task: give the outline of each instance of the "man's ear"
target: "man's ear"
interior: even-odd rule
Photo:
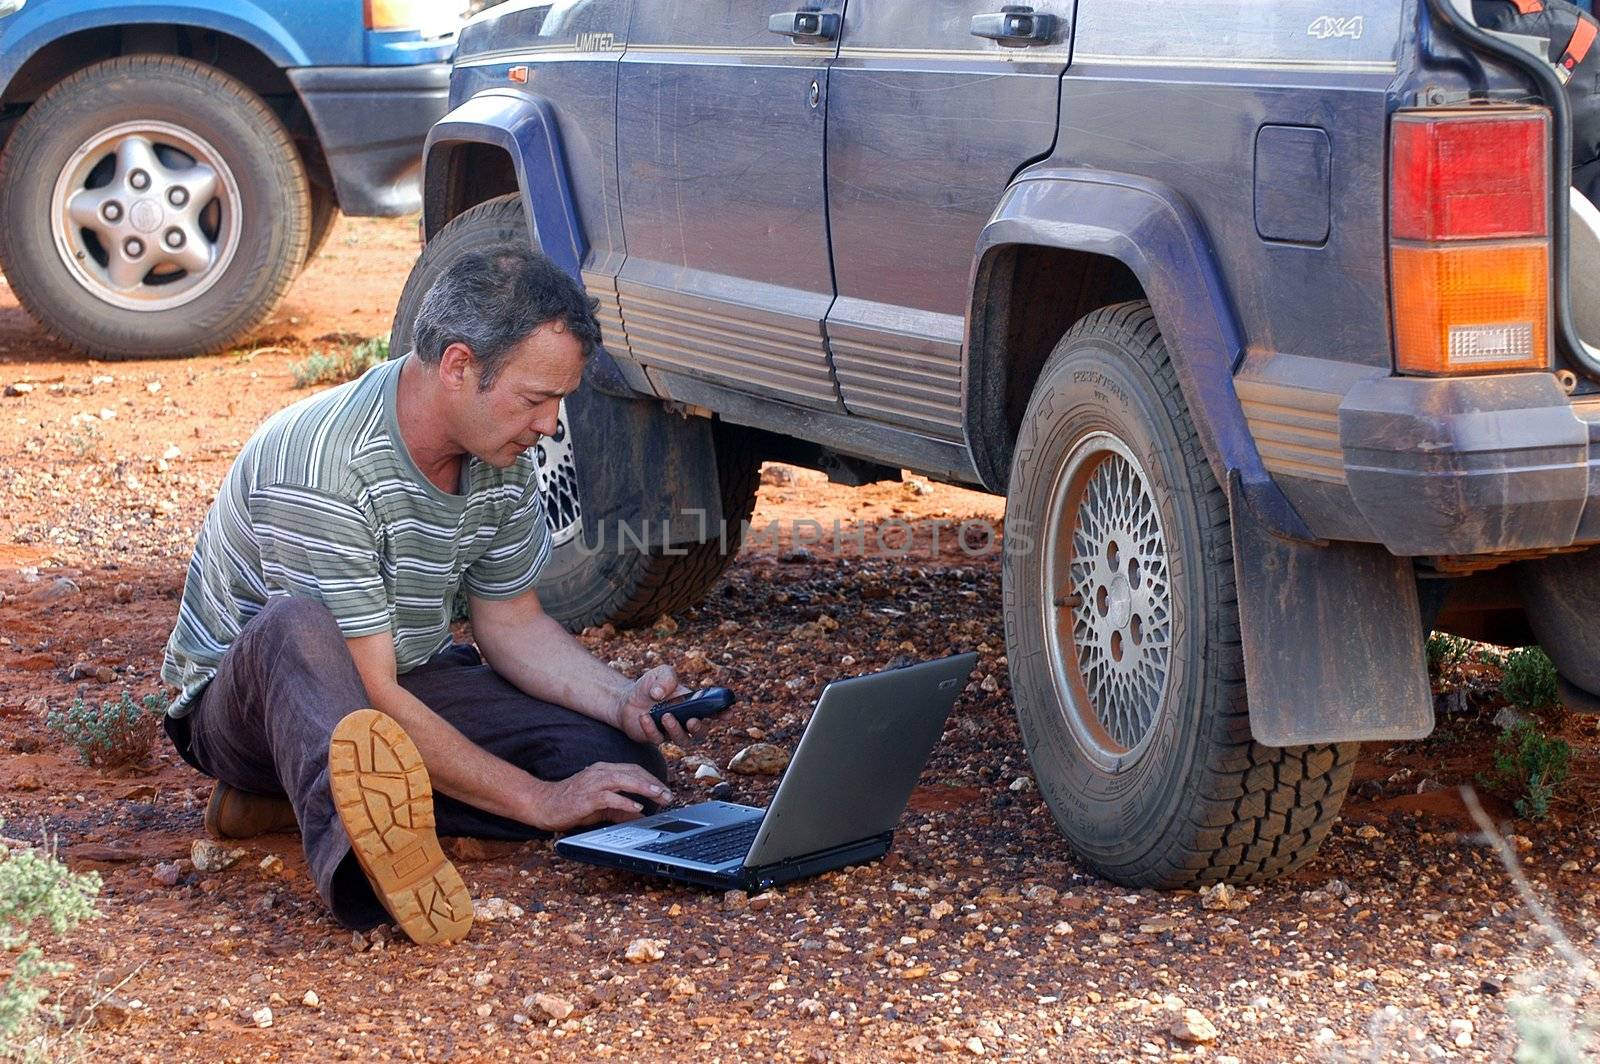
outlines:
[[[444,349],[441,355],[438,368],[439,378],[446,386],[456,389],[475,388],[477,381],[477,368],[476,360],[470,349],[464,343],[453,342]]]

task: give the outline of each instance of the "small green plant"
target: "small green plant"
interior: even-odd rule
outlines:
[[[355,379],[374,366],[386,361],[389,357],[388,340],[384,337],[374,337],[353,346],[331,352],[316,352],[292,368],[295,388],[300,389],[330,383],[338,383]]]
[[[1438,675],[1446,670],[1466,663],[1471,660],[1473,645],[1471,641],[1448,633],[1434,632],[1429,635],[1426,641],[1426,651],[1427,665],[1431,674]]]
[[[1550,801],[1567,778],[1572,750],[1566,741],[1547,736],[1533,720],[1521,719],[1504,729],[1497,743],[1494,759],[1493,777],[1480,777],[1480,781],[1492,789],[1514,798],[1514,807],[1519,816],[1529,819],[1542,819],[1548,815]]]
[[[1504,660],[1500,694],[1512,705],[1527,709],[1537,709],[1555,705],[1558,699],[1557,677],[1553,664],[1543,650],[1535,646],[1512,650]]]
[[[56,935],[64,934],[94,915],[94,901],[100,889],[100,878],[94,873],[74,874],[52,855],[26,848],[10,848],[0,843],[0,950],[16,954],[10,975],[0,987],[0,1060],[43,1061],[49,1058],[40,1012],[48,993],[47,980],[70,966],[50,960],[31,937],[36,924],[47,924]]]
[[[138,701],[125,690],[118,700],[101,702],[96,708],[79,697],[65,710],[52,710],[46,717],[47,727],[76,749],[83,764],[101,768],[109,768],[137,762],[148,755],[159,730],[160,723],[167,710],[167,701],[160,695],[149,695]]]

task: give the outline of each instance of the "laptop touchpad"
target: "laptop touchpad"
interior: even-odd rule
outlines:
[[[596,836],[597,841],[602,841],[608,845],[622,847],[634,847],[658,841],[664,837],[701,829],[708,825],[701,823],[678,819],[670,819],[656,822],[647,821],[642,824],[626,824],[609,829]]]

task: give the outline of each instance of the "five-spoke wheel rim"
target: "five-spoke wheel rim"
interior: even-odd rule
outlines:
[[[88,139],[71,155],[56,182],[51,201],[52,238],[61,257],[76,280],[99,299],[127,310],[162,311],[188,304],[213,286],[227,269],[238,248],[240,236],[239,193],[233,174],[214,147],[193,132],[167,122],[143,121],[112,126]]]
[[[1091,759],[1109,772],[1124,766],[1142,752],[1155,732],[1166,692],[1172,645],[1172,611],[1169,557],[1165,529],[1143,465],[1122,441],[1109,433],[1096,431],[1078,442],[1053,485],[1042,567],[1046,645],[1068,725]]]
[[[555,435],[540,440],[535,447],[535,459],[540,488],[544,500],[553,546],[558,547],[575,538],[581,529],[581,514],[572,438],[564,401],[560,407]]]

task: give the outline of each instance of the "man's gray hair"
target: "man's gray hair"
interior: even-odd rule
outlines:
[[[581,345],[584,359],[601,343],[600,327],[594,315],[598,302],[587,296],[577,283],[543,254],[521,245],[508,243],[470,252],[453,261],[430,286],[415,316],[412,347],[423,362],[436,365],[452,342],[467,346],[478,363],[480,390],[492,386],[510,351],[543,325],[559,322]]]

